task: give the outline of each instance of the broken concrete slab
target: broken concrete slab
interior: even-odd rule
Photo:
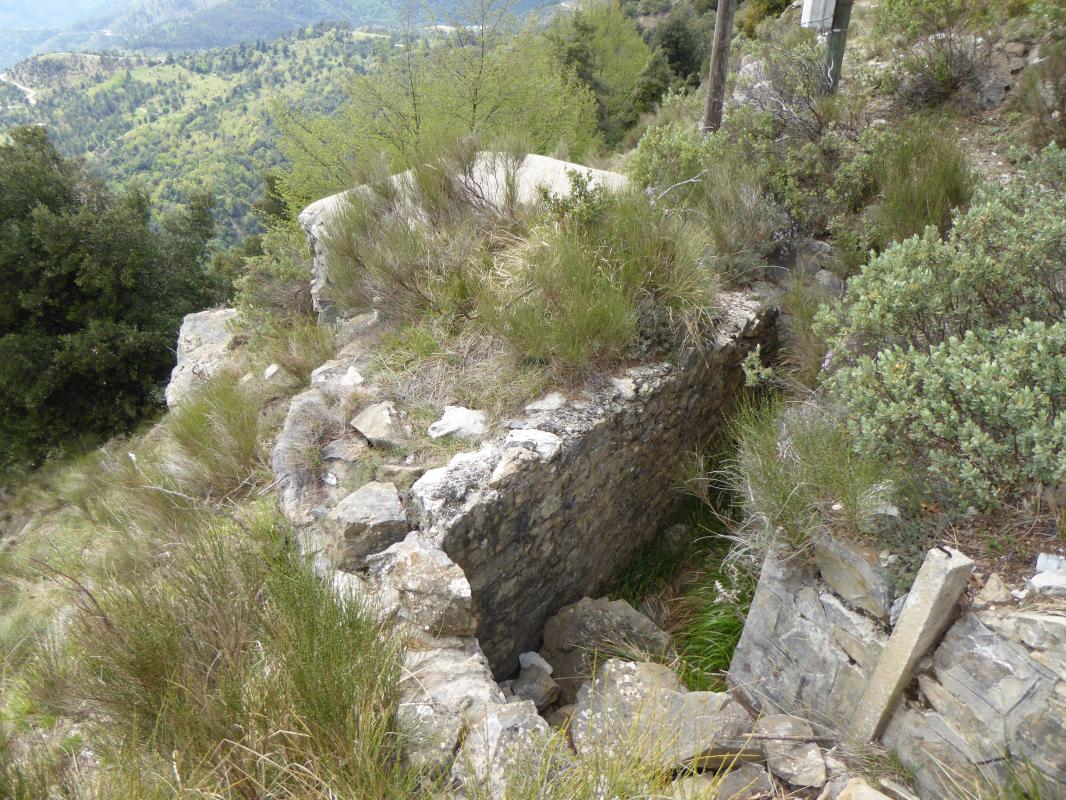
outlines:
[[[975,563],[957,550],[937,547],[929,551],[909,593],[907,602],[869,680],[848,731],[849,739],[858,742],[870,742],[879,737],[904,688],[911,682],[917,663],[939,639],[954,617],[956,606],[964,591]]]

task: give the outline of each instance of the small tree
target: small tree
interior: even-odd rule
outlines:
[[[34,127],[9,130],[9,143],[0,147],[0,267],[5,289],[0,297],[0,470],[37,463],[48,451],[71,440],[104,437],[124,430],[159,406],[161,385],[173,363],[173,344],[183,314],[206,307],[221,296],[221,285],[203,270],[207,243],[213,234],[210,199],[195,197],[186,210],[154,225],[146,198],[136,192],[116,197],[78,162],[61,158],[43,129]]]

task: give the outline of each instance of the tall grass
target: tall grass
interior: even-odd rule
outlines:
[[[505,253],[494,289],[483,293],[479,313],[491,328],[507,339],[519,354],[535,362],[558,364],[563,370],[584,371],[617,359],[642,335],[656,336],[655,325],[695,327],[710,312],[717,290],[717,275],[700,259],[704,249],[696,232],[655,208],[644,195],[634,191],[608,195],[592,190],[582,196],[578,180],[573,201],[531,231],[526,241]]]
[[[917,120],[912,123],[906,132],[892,138],[878,156],[875,167],[876,180],[880,190],[880,203],[876,215],[879,240],[885,244],[922,233],[929,224],[944,232],[950,224],[952,210],[968,203],[978,179],[963,150],[953,140],[950,133],[928,122]]]
[[[411,785],[399,768],[395,719],[399,648],[371,616],[354,604],[344,605],[285,544],[286,532],[273,512],[261,507],[214,522],[200,535],[172,549],[166,561],[141,564],[138,570],[103,575],[91,585],[72,585],[76,612],[65,640],[40,656],[29,673],[32,690],[39,711],[82,720],[105,764],[128,774],[142,768],[146,782],[160,777],[222,797],[328,797],[332,791],[350,797],[408,798]]]
[[[744,532],[748,546],[761,551],[775,541],[797,552],[806,549],[816,528],[827,524],[843,535],[860,536],[864,520],[888,500],[892,488],[891,475],[881,462],[856,454],[841,423],[814,404],[767,404],[746,406],[738,413],[735,426],[739,447],[735,459],[724,470],[723,477],[737,495],[749,521]]]

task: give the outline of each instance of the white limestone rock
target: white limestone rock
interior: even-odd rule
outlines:
[[[460,406],[446,406],[442,417],[428,427],[429,438],[436,439],[448,436],[455,438],[475,441],[484,437],[487,431],[487,415],[484,411],[474,410]]]
[[[403,446],[406,438],[403,431],[399,413],[394,403],[390,401],[384,401],[373,404],[364,409],[351,420],[350,425],[367,439],[372,446],[385,449],[397,449]]]
[[[755,728],[756,734],[762,738],[762,745],[770,771],[779,778],[796,787],[809,788],[819,788],[825,784],[827,777],[825,762],[819,747],[813,740],[814,734],[809,722],[801,718],[783,714],[762,716]]]
[[[504,443],[504,448],[522,448],[534,452],[544,461],[551,461],[559,451],[562,445],[562,441],[560,437],[553,433],[532,428],[509,431],[505,438]]]
[[[189,314],[184,317],[179,333],[177,345],[177,361],[165,392],[165,399],[168,407],[173,408],[190,398],[204,382],[219,371],[227,361],[238,340],[231,329],[238,316],[237,310],[232,308],[220,308]]]
[[[405,513],[395,486],[390,483],[370,482],[345,497],[330,511],[328,518],[335,532],[335,539],[330,545],[330,555],[336,568],[351,570],[360,568],[367,557],[383,550],[403,538],[409,529]]]

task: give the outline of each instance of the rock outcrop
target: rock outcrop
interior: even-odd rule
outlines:
[[[196,389],[220,369],[227,361],[232,351],[239,341],[232,328],[237,318],[237,309],[221,308],[189,314],[184,317],[179,334],[177,346],[177,362],[165,391],[165,399],[168,407],[172,409],[193,395]]]

